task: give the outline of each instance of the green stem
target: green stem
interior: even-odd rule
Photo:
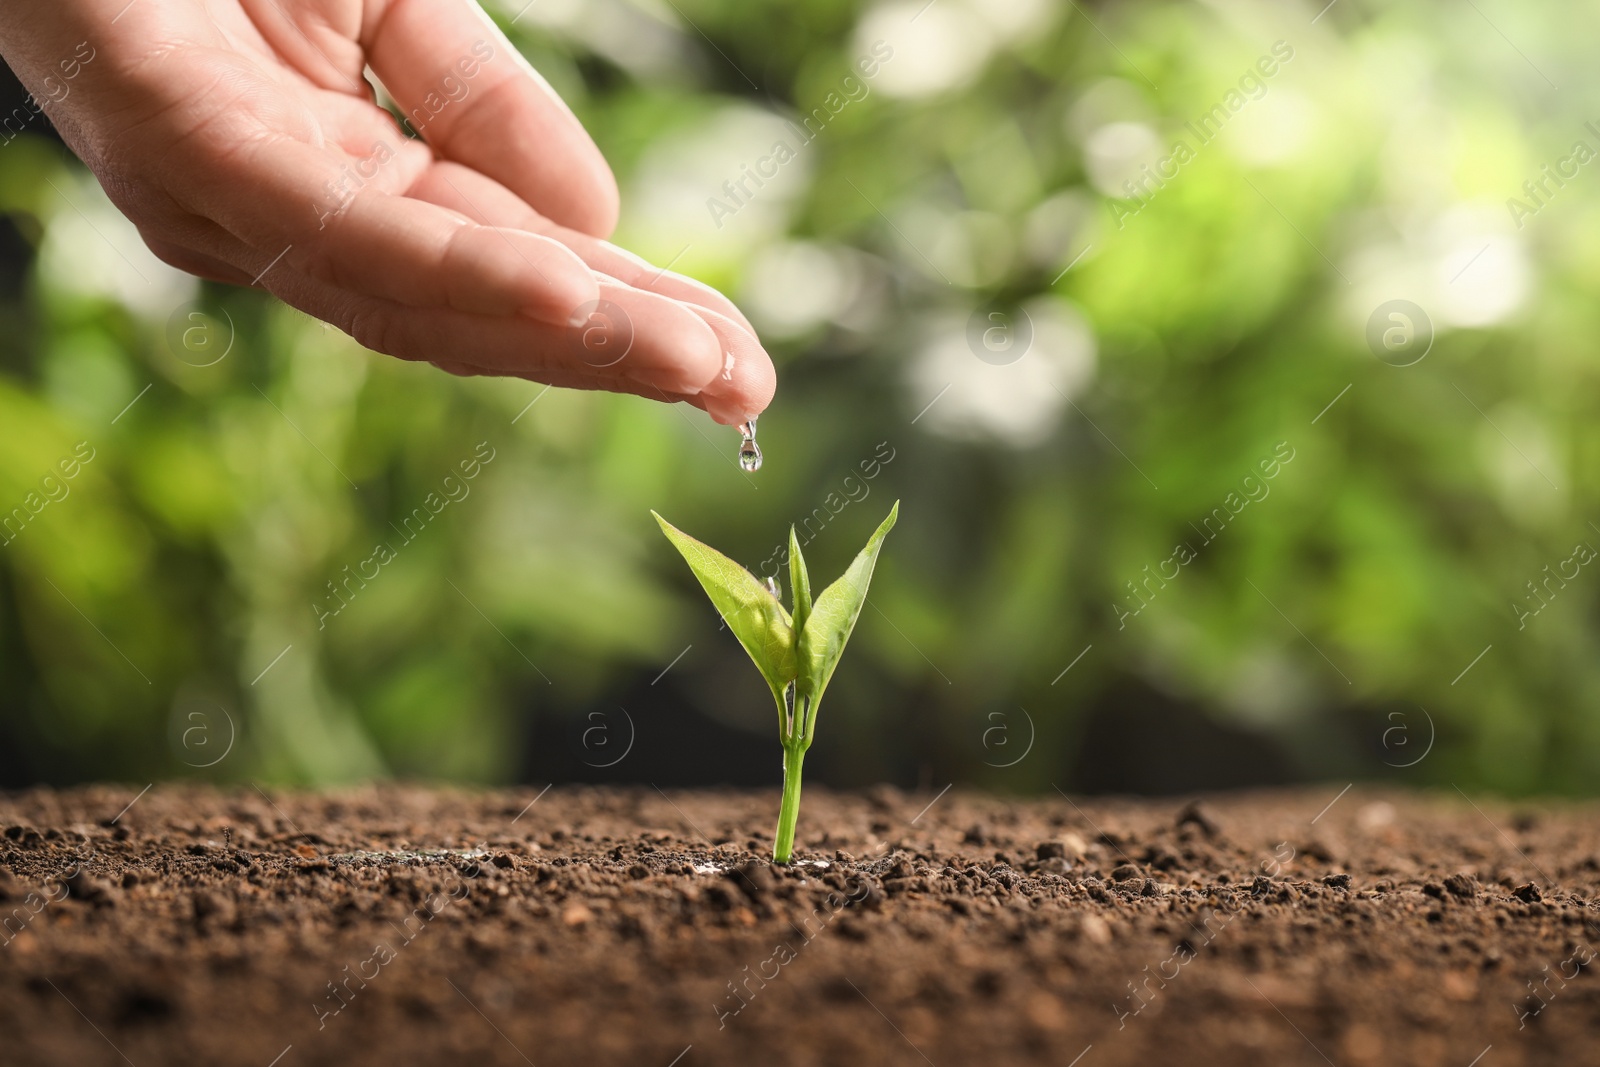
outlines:
[[[786,864],[790,861],[798,818],[801,787],[802,764],[805,751],[802,741],[797,740],[784,745],[784,782],[773,855],[774,863]]]

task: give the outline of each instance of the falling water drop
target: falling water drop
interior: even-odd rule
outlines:
[[[754,472],[760,470],[763,460],[762,452],[756,442],[756,417],[752,416],[737,426],[742,438],[738,456],[740,467],[747,472]]]
[[[773,598],[781,603],[782,597],[782,591],[781,586],[776,577],[768,576],[765,580],[765,588]]]

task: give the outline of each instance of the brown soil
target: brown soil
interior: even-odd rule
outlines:
[[[1506,806],[1449,795],[1345,793],[1336,787],[1177,801],[1013,801],[984,795],[807,794],[800,824],[806,865],[777,870],[766,863],[776,794],[663,794],[651,788],[468,793],[391,786],[323,796],[154,788],[114,821],[137,790],[116,787],[0,796],[0,1057],[5,1064],[509,1064],[686,1067],[707,1064],[1310,1064],[1478,1067],[1593,1062],[1600,1029],[1600,983],[1584,970],[1600,937],[1600,807]]]

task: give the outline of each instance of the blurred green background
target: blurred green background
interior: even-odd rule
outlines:
[[[689,409],[495,379],[466,380],[373,354],[260,292],[203,285],[156,262],[86,172],[37,126],[1,147],[0,510],[25,509],[0,540],[0,783],[190,778],[317,783],[390,775],[486,782],[564,780],[777,783],[779,754],[764,686],[652,523],[647,508],[756,568],[807,518],[812,575],[836,575],[897,497],[903,510],[819,727],[809,781],[1160,792],[1318,777],[1570,794],[1600,790],[1594,488],[1597,302],[1600,171],[1574,153],[1600,144],[1584,105],[1595,76],[1566,9],[1428,2],[1060,4],[1049,0],[813,1],[776,5],[677,0],[504,0],[493,14],[594,133],[624,189],[619,243],[728,291],[756,322],[779,364],[780,395],[759,426],[767,465],[751,477],[734,464],[737,435]],[[382,541],[396,556],[320,625],[317,606]],[[781,140],[794,156],[736,201],[726,191]],[[1368,319],[1391,299],[1423,310],[1377,321],[1396,349],[1368,345]],[[449,500],[410,541],[399,527],[433,492]],[[486,441],[477,478],[445,482]]]

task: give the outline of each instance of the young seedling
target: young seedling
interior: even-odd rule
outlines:
[[[789,536],[789,560],[793,613],[784,609],[780,599],[741,565],[677,529],[652,510],[663,532],[684,557],[722,617],[767,681],[777,704],[783,751],[784,783],[773,856],[775,864],[790,862],[798,817],[803,757],[812,742],[818,705],[860,613],[883,540],[898,518],[898,501],[844,574],[813,600],[805,564],[793,526]]]

